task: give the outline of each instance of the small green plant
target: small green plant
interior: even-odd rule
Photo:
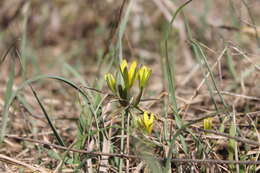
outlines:
[[[138,66],[137,62],[133,61],[129,66],[128,63],[124,58],[117,69],[115,77],[110,73],[105,74],[105,79],[107,83],[108,88],[112,91],[113,95],[119,99],[119,105],[125,110],[122,114],[121,119],[121,136],[125,136],[125,129],[127,129],[127,136],[130,136],[129,132],[129,128],[132,127],[134,132],[141,132],[141,134],[150,135],[151,135],[154,123],[154,114],[147,111],[143,111],[143,109],[141,109],[139,104],[145,88],[146,88],[150,77],[152,72],[150,68],[144,65]],[[137,141],[135,141],[135,145],[141,143],[143,147],[147,148],[150,144],[150,141],[145,139],[142,135],[140,138],[136,137]],[[132,92],[132,89],[138,79],[138,84],[139,91],[137,93]],[[123,151],[125,147],[124,141],[124,137],[121,137],[121,151]],[[122,166],[123,160],[121,159],[119,163],[119,172],[123,171],[122,170]],[[137,113],[134,113],[135,109],[141,111],[141,116],[137,116]],[[144,158],[147,153],[139,152],[140,156]],[[155,153],[151,153],[152,149],[147,151],[152,155]],[[148,165],[150,165],[148,160],[144,159]],[[133,124],[130,127],[130,122]],[[134,121],[129,121],[131,119]],[[127,119],[127,122],[124,120]],[[124,127],[127,125],[127,128]]]
[[[152,72],[152,70],[148,67],[144,65],[142,65],[139,69],[136,61],[132,62],[130,66],[128,66],[128,62],[124,59],[121,63],[117,71],[117,74],[115,78],[114,75],[110,73],[105,74],[105,79],[107,83],[107,85],[114,95],[119,98],[120,102],[121,105],[125,107],[127,106],[131,106],[136,107],[139,103],[142,96],[143,92],[146,87]],[[136,79],[138,79],[139,85],[139,92],[135,98],[131,94],[131,89],[135,83]]]

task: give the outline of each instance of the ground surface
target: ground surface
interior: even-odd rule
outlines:
[[[146,158],[147,153],[157,158],[167,158],[169,150],[173,149],[172,158],[183,159],[192,159],[181,164],[177,161],[170,164],[172,172],[255,172],[259,170],[258,165],[211,163],[197,164],[194,159],[206,159],[233,161],[258,161],[260,138],[259,134],[260,96],[260,44],[259,1],[255,0],[203,1],[191,1],[169,26],[173,14],[184,1],[158,0],[147,1],[143,0],[105,0],[101,1],[85,0],[71,1],[67,0],[59,1],[1,0],[0,5],[0,52],[2,57],[0,67],[0,116],[2,141],[0,151],[0,172],[31,172],[38,169],[39,172],[115,172],[140,172],[159,171],[150,165],[163,168],[167,166],[167,161]],[[152,69],[152,74],[147,88],[140,104],[141,109],[153,112],[156,116],[152,133],[146,136],[132,126],[132,118],[141,113],[134,109],[126,120],[122,131],[122,120],[124,110],[113,96],[106,85],[104,78],[105,73],[110,72],[114,74],[118,69],[121,53],[130,62],[136,60],[139,65],[144,64]],[[67,152],[62,149],[40,106],[28,85],[23,85],[24,81],[35,79],[31,84],[55,127],[65,143],[65,147],[80,150]],[[211,131],[205,132],[204,117],[212,116]],[[182,124],[191,123],[188,127],[180,131],[176,115],[176,108]],[[175,91],[171,91],[167,63],[172,73]],[[56,75],[74,83],[78,88],[76,89],[58,79]],[[79,92],[80,88],[90,99],[87,103]],[[82,150],[97,153],[92,155],[84,154]],[[174,141],[173,138],[177,132],[181,132]],[[137,84],[133,89],[134,93],[138,91]],[[168,50],[165,49],[165,39],[168,44]],[[43,76],[48,74],[52,79]],[[169,38],[167,32],[170,27]],[[52,146],[48,144],[55,144],[59,146]],[[14,76],[11,70],[15,69]],[[117,157],[119,153],[124,153]]]

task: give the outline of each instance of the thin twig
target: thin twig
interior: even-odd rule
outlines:
[[[226,91],[220,91],[221,94],[233,96],[242,98],[250,100],[255,100],[260,101],[260,98],[258,97],[244,95],[230,92]],[[215,90],[214,92],[216,92]]]
[[[249,5],[243,0],[240,1],[244,4],[244,5],[246,8],[250,19],[252,23],[252,25],[255,31],[255,37],[258,47],[260,47],[260,41],[256,25],[255,21],[250,9]]]
[[[208,133],[212,133],[216,135],[222,136],[227,138],[236,140],[236,141],[252,145],[257,146],[259,147],[260,145],[260,143],[254,141],[239,137],[233,136],[228,135],[228,134],[212,130],[207,130],[195,127],[191,127],[194,129],[198,131],[200,131]]]
[[[260,71],[260,66],[251,60],[246,54],[246,53],[243,52],[234,45],[231,44],[228,46],[237,52],[241,55],[250,63],[254,66],[256,70]]]
[[[16,139],[39,144],[52,147],[57,149],[69,151],[86,154],[92,156],[101,156],[116,157],[128,159],[141,159],[140,157],[133,155],[123,154],[109,153],[95,152],[91,152],[89,151],[76,149],[65,147],[58,145],[45,142],[38,140],[16,136],[6,135],[6,137]],[[184,164],[190,163],[205,164],[231,164],[250,165],[260,165],[260,161],[239,161],[225,160],[205,159],[186,159],[178,158],[175,158],[171,159],[172,164],[173,163]],[[243,142],[250,143],[250,144],[260,146],[260,144],[249,140],[243,140]],[[168,158],[154,158],[157,159],[160,161],[164,161]],[[236,137],[234,137],[232,138],[239,141],[241,141],[241,139]],[[222,136],[228,137],[230,136],[225,134],[223,135],[223,133],[220,133]],[[213,133],[214,132],[215,134],[215,131],[212,132],[211,130],[209,132],[207,129],[207,132]]]

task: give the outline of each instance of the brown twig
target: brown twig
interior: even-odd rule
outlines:
[[[35,143],[52,147],[57,149],[75,152],[89,155],[94,156],[99,156],[118,157],[128,159],[141,159],[141,157],[133,155],[123,154],[110,153],[94,152],[83,150],[75,149],[62,146],[45,142],[33,139],[16,136],[6,135],[6,137],[24,141]],[[177,164],[185,164],[189,163],[206,164],[232,164],[251,165],[260,165],[260,161],[239,161],[225,160],[205,159],[188,159],[174,158],[170,160],[172,161],[170,162]],[[246,140],[240,140],[242,139],[235,137],[232,138],[236,140],[243,142],[242,141],[250,144],[260,146],[260,144],[257,143],[252,141]],[[160,161],[164,161],[167,159],[165,158],[154,158],[157,159]],[[231,137],[230,136],[222,133],[218,133],[221,134],[223,136],[227,137]],[[212,132],[211,130],[209,131],[207,129],[207,132]]]
[[[236,141],[252,145],[257,146],[259,147],[260,145],[260,143],[254,141],[239,137],[233,136],[231,136],[225,133],[219,132],[212,130],[207,130],[195,127],[191,127],[194,129],[198,131],[209,133],[212,133],[216,135],[222,136],[227,138],[236,140]]]

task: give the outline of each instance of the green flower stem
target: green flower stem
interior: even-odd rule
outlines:
[[[130,111],[127,116],[127,134],[126,149],[126,154],[129,154],[130,150],[130,139],[128,138],[130,138],[129,134],[130,136],[129,131],[130,133],[130,113],[131,115]],[[129,172],[129,167],[130,163],[128,158],[126,161],[126,172]]]
[[[140,88],[139,94],[138,95],[135,100],[133,105],[134,105],[135,108],[139,103],[141,99],[143,92],[143,88]]]
[[[125,126],[124,125],[125,121],[125,117],[128,117],[129,112],[128,107],[125,111],[125,113],[126,114],[122,115],[121,124],[121,137],[120,146],[121,154],[125,153],[124,152],[124,137],[125,139],[124,134],[124,130]],[[119,173],[122,173],[123,163],[123,158],[120,158],[119,167]]]

